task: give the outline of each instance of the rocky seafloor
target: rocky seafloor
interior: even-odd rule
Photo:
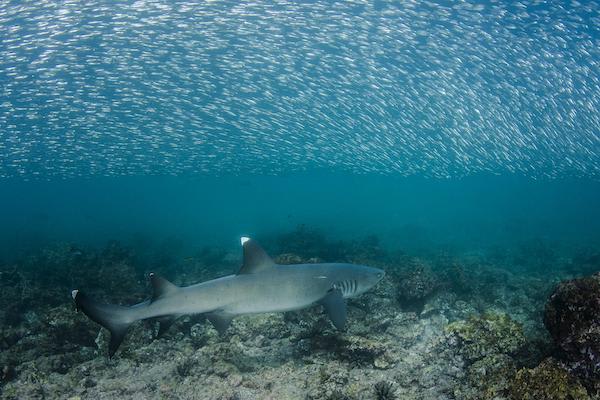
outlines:
[[[317,232],[301,227],[297,231],[266,240],[265,249],[277,249],[275,260],[281,263],[343,261],[367,264],[386,269],[386,277],[370,292],[348,301],[348,322],[345,332],[336,331],[318,306],[303,311],[238,317],[223,337],[201,316],[181,317],[161,339],[153,339],[158,327],[148,321],[134,325],[113,360],[107,358],[107,332],[74,309],[69,290],[79,287],[102,301],[129,304],[144,300],[150,293],[147,276],[151,270],[182,286],[236,272],[240,255],[208,247],[187,258],[173,257],[166,253],[142,257],[130,248],[113,241],[101,249],[83,249],[71,244],[57,244],[0,266],[0,398],[5,399],[262,399],[549,399],[600,399],[600,274],[600,253],[588,248],[565,255],[541,241],[531,241],[513,248],[471,252],[436,249],[420,254],[383,251],[375,237],[350,242],[330,241]]]

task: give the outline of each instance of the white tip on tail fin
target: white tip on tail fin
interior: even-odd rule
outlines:
[[[77,290],[72,290],[71,294],[73,299],[75,300],[79,291]]]
[[[250,238],[245,236],[242,236],[240,239],[241,245],[243,246],[246,242],[250,240]]]

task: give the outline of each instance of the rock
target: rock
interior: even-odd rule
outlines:
[[[458,321],[448,325],[445,330],[450,334],[451,341],[455,341],[459,347],[461,355],[468,361],[473,362],[486,356],[494,354],[515,354],[525,343],[525,337],[521,325],[510,318],[507,314],[499,313],[487,313],[477,316],[473,316],[466,320]]]
[[[477,389],[477,395],[473,398],[495,399],[500,398],[507,390],[516,372],[515,364],[512,358],[505,354],[493,354],[476,361],[467,367],[467,379],[470,386]]]
[[[397,293],[400,304],[406,309],[411,311],[415,311],[419,313],[422,311],[426,301],[441,285],[437,277],[427,265],[418,260],[411,260],[408,267],[403,271],[396,274],[395,279],[397,282]]]
[[[467,378],[453,389],[456,398],[467,400],[494,399],[503,399],[516,372],[516,366],[511,354],[516,353],[524,344],[525,340],[520,331],[520,326],[504,314],[488,314],[452,324],[448,326],[449,336],[449,344],[458,346],[459,353],[466,362],[464,366]],[[516,340],[511,340],[511,336],[516,336]],[[497,341],[497,345],[492,344]]]
[[[17,376],[16,371],[14,367],[10,365],[6,365],[2,367],[2,371],[0,375],[0,383],[5,383],[13,380]]]
[[[305,262],[306,260],[299,256],[299,255],[291,253],[285,253],[277,256],[274,260],[277,264],[285,265],[296,264],[300,264]]]
[[[551,295],[546,305],[544,315],[544,323],[559,349],[559,355],[573,372],[583,379],[587,386],[596,392],[600,390],[600,273],[589,277],[561,282]]]
[[[549,400],[586,400],[590,398],[582,384],[575,378],[554,359],[548,358],[541,363],[536,368],[530,369],[525,368],[518,371],[510,387],[510,394],[513,399],[518,400],[536,400],[540,399]]]

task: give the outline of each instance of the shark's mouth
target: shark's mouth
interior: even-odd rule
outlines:
[[[332,289],[336,290],[336,289],[341,291],[342,295],[346,297],[352,295],[356,293],[358,289],[357,281],[355,280],[342,280],[344,281],[339,281],[334,283],[332,287]]]

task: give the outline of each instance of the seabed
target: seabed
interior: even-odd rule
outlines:
[[[513,248],[476,252],[462,252],[439,249],[417,255],[383,250],[375,236],[356,241],[329,241],[315,232],[302,229],[285,234],[285,243],[296,243],[292,249],[282,248],[275,260],[280,263],[317,262],[327,257],[385,268],[387,277],[368,293],[348,301],[348,322],[345,332],[336,331],[319,307],[295,312],[237,317],[223,337],[201,316],[183,316],[161,339],[153,339],[157,327],[151,322],[135,324],[114,359],[107,359],[107,332],[75,310],[68,294],[75,285],[106,301],[130,305],[145,298],[150,292],[145,276],[152,270],[185,285],[236,272],[239,262],[238,253],[209,247],[186,259],[152,257],[153,263],[122,243],[112,242],[100,249],[85,249],[64,243],[46,248],[0,268],[0,318],[0,364],[2,368],[1,399],[43,398],[48,399],[304,399],[597,399],[600,380],[594,365],[574,361],[553,328],[551,319],[562,312],[558,300],[561,288],[581,293],[581,304],[600,297],[600,275],[568,281],[579,276],[591,276],[600,269],[599,252],[580,249],[569,257],[557,253],[551,245],[535,240]],[[588,320],[588,349],[594,357],[600,337],[596,330],[600,313]]]

